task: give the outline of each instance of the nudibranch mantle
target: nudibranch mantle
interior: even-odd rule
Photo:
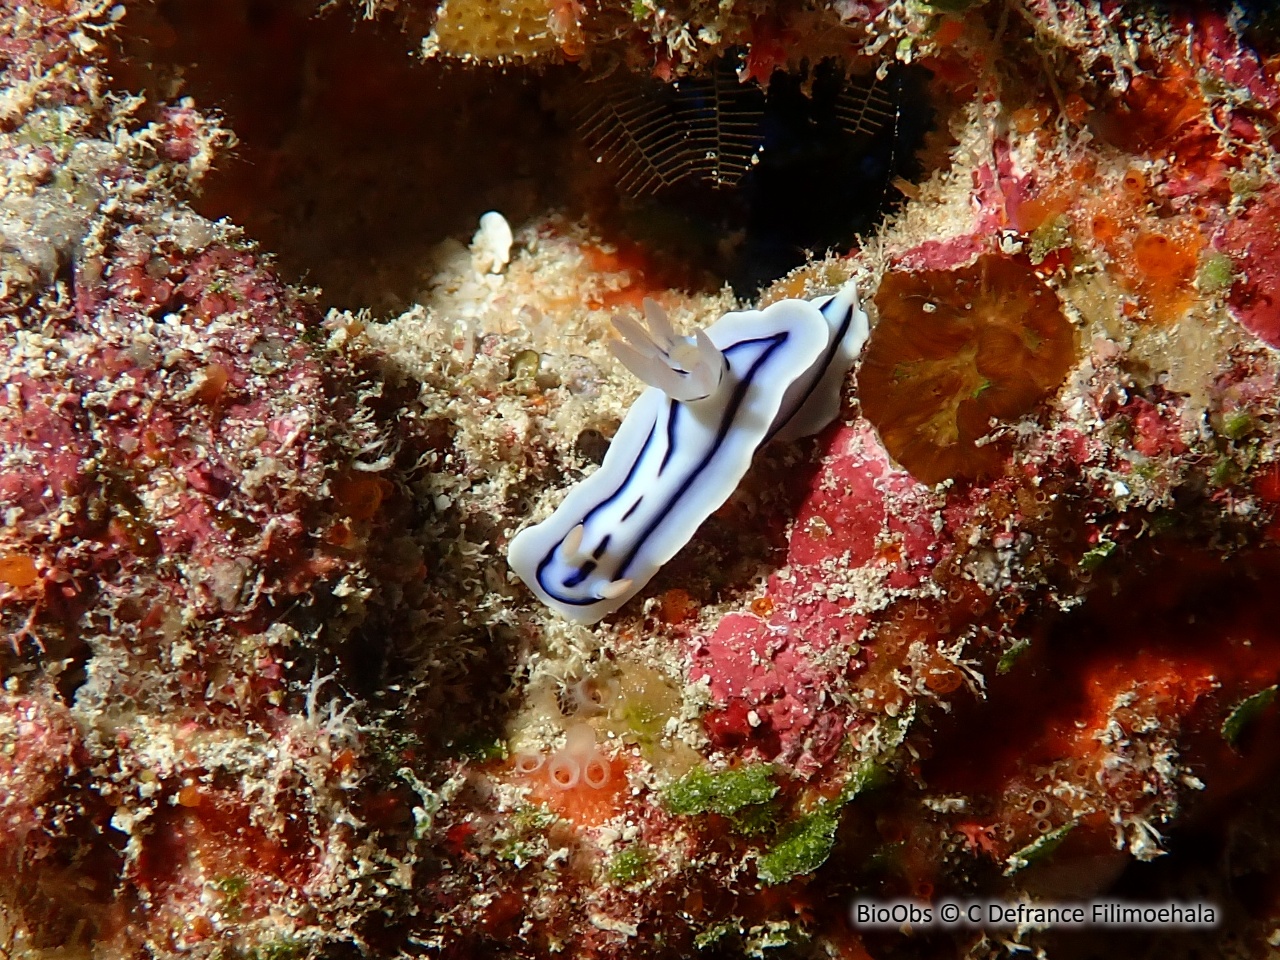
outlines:
[[[652,333],[631,320],[616,323],[629,343],[615,344],[615,354],[651,386],[633,403],[597,471],[574,487],[550,517],[513,537],[507,554],[511,568],[544,603],[571,621],[590,625],[625,604],[686,544],[700,525],[729,498],[748,469],[756,451],[774,436],[789,439],[817,432],[838,413],[842,382],[869,333],[852,281],[834,295],[810,300],[784,299],[761,310],[730,312],[693,338],[676,337],[657,305],[645,304]]]

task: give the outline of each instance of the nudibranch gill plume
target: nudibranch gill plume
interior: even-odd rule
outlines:
[[[704,521],[728,499],[748,469],[757,450],[773,438],[792,439],[817,432],[838,414],[843,379],[868,336],[868,320],[851,281],[835,294],[813,299],[782,299],[761,310],[731,312],[692,337],[678,336],[658,304],[644,302],[649,328],[623,317],[614,321],[622,340],[611,344],[618,359],[649,385],[629,410],[597,471],[574,487],[550,517],[513,537],[507,556],[512,569],[544,603],[571,621],[590,625],[628,602],[688,541]]]

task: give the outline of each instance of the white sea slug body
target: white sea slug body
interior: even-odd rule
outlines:
[[[833,295],[811,300],[785,299],[760,310],[731,312],[694,337],[678,337],[657,305],[646,301],[650,330],[624,318],[614,321],[627,342],[613,344],[618,358],[651,386],[641,394],[620,426],[599,469],[576,486],[548,519],[519,533],[511,542],[507,556],[513,570],[543,602],[568,619],[590,625],[625,604],[683,547],[702,523],[728,499],[747,470],[756,451],[774,436],[791,439],[817,432],[838,413],[841,386],[869,331],[852,282]]]

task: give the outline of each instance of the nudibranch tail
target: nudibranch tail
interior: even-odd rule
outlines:
[[[542,601],[570,620],[590,625],[625,604],[683,547],[700,525],[731,496],[759,448],[775,435],[801,436],[819,429],[838,412],[842,382],[866,335],[866,315],[859,309],[856,293],[850,284],[835,295],[814,300],[786,299],[759,310],[731,312],[693,339],[677,337],[658,305],[646,301],[649,330],[623,317],[614,322],[627,342],[613,345],[619,359],[651,385],[631,407],[598,470],[572,489],[551,517],[520,532],[509,545],[509,565]]]
[[[869,318],[861,308],[855,284],[850,281],[835,294],[810,301],[819,308],[829,327],[829,341],[821,359],[812,369],[796,379],[784,400],[783,408],[768,438],[789,441],[814,434],[831,422],[839,413],[845,377],[859,354],[869,335]]]
[[[644,308],[648,329],[629,317],[617,316],[612,320],[621,339],[610,341],[609,345],[616,358],[642,381],[661,390],[671,398],[685,402],[707,398],[718,386],[725,369],[724,357],[704,331],[697,331],[694,337],[681,337],[676,334],[664,310],[653,300],[645,298]]]

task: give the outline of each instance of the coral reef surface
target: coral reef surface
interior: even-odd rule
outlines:
[[[160,3],[0,0],[0,954],[3,958],[736,957],[1266,956],[1280,941],[1280,809],[1277,805],[1280,576],[1280,319],[1274,297],[1280,211],[1280,43],[1268,14],[1090,0],[608,3],[547,0]],[[635,599],[590,628],[547,611],[507,568],[506,545],[595,469],[640,385],[608,353],[610,318],[656,299],[682,331],[705,326],[732,308],[829,293],[854,281],[873,324],[835,421],[815,437],[767,446],[734,494]],[[1070,903],[1093,899],[1210,905],[1215,927],[1134,930],[1013,923],[870,927],[850,909],[856,901]],[[626,189],[634,163],[661,174],[650,193]]]

